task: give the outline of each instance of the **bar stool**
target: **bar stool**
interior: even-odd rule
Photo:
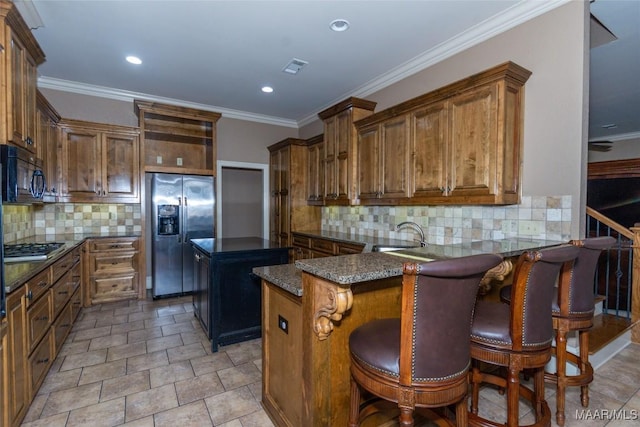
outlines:
[[[478,414],[479,387],[481,383],[488,383],[506,389],[507,407],[507,427],[519,426],[519,398],[523,397],[529,401],[535,410],[535,427],[550,426],[550,410],[544,398],[544,367],[551,357],[551,346],[553,335],[553,328],[551,310],[555,284],[559,276],[568,273],[580,250],[571,244],[535,251],[527,251],[520,256],[515,268],[511,290],[511,304],[507,305],[499,302],[477,301],[471,329],[471,356],[473,363],[471,374],[472,394],[471,414],[469,418],[469,426],[504,426],[505,424],[482,418]],[[519,375],[525,369],[533,371],[534,389],[532,390],[520,384]],[[480,371],[479,362],[505,368],[507,373],[505,378],[495,373]]]
[[[413,412],[417,408],[437,408],[456,403],[456,426],[467,427],[468,410],[467,405],[469,357],[469,336],[473,309],[480,282],[485,273],[503,260],[493,253],[460,258],[420,263],[404,263],[402,293],[402,313],[400,319],[376,319],[357,328],[350,334],[349,343],[351,362],[351,395],[349,427],[360,426],[360,417],[365,418],[372,413],[373,403],[382,400],[396,403],[400,411],[400,426],[414,426]],[[361,389],[375,396],[363,404],[361,413]],[[450,424],[450,420],[440,420]]]
[[[545,380],[556,384],[557,389],[556,398],[556,421],[558,425],[563,426],[565,422],[565,392],[567,386],[581,386],[581,403],[584,408],[589,405],[588,386],[593,380],[593,369],[589,360],[589,329],[593,326],[594,310],[594,280],[599,258],[603,250],[611,248],[615,243],[615,238],[608,236],[604,236],[571,241],[571,243],[580,248],[580,252],[575,262],[570,281],[559,282],[557,300],[553,306],[553,325],[556,332],[556,345],[554,349],[556,360],[556,373],[545,372]],[[572,331],[578,331],[579,356],[567,351],[567,334]],[[567,375],[566,370],[567,361],[575,365],[580,372],[575,375]]]

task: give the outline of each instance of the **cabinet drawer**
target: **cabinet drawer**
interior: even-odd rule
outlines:
[[[51,329],[53,334],[53,346],[54,344],[53,353],[54,357],[58,354],[63,344],[71,329],[73,323],[72,314],[72,304],[68,303],[64,308],[53,324]]]
[[[309,248],[311,239],[309,237],[301,236],[294,234],[293,233],[292,240],[292,245],[307,248]]]
[[[68,271],[71,269],[75,262],[74,259],[74,252],[70,252],[65,255],[59,260],[54,263],[51,268],[51,282],[55,284],[57,280],[61,277]]]
[[[53,311],[53,317],[54,319],[70,299],[74,287],[73,280],[72,271],[67,271],[67,273],[60,278],[50,289]]]
[[[51,301],[48,295],[46,295],[38,300],[34,305],[27,310],[27,352],[31,352],[35,347],[38,342],[47,332],[51,324]]]
[[[118,274],[127,273],[133,273],[136,271],[137,261],[137,253],[129,252],[123,253],[91,254],[89,258],[89,269],[90,275]]]
[[[139,239],[137,238],[119,238],[115,239],[111,238],[106,238],[104,239],[97,239],[89,241],[89,251],[92,252],[117,251],[138,251]]]
[[[45,377],[52,362],[53,357],[52,350],[52,333],[47,333],[47,334],[34,351],[29,358],[28,369],[29,373],[28,373],[30,388],[30,396],[33,396],[37,391]]]
[[[82,274],[81,265],[78,261],[74,266],[71,271],[71,276],[70,293],[72,293],[81,286]]]
[[[323,252],[330,254],[334,254],[334,242],[322,239],[312,239],[311,242],[311,247],[314,251],[318,251]]]
[[[76,288],[76,289],[72,296],[70,301],[71,311],[71,317],[72,323],[74,322],[78,315],[82,307],[81,292],[80,288]]]
[[[134,298],[137,296],[137,273],[110,277],[94,277],[90,278],[91,294],[91,298],[94,303],[111,301],[114,300],[120,300],[125,297]]]
[[[50,278],[49,269],[45,269],[33,278],[26,282],[25,287],[26,297],[27,306],[29,306],[38,300],[38,298],[46,292],[49,288],[51,283]]]
[[[364,246],[363,245],[353,244],[339,243],[341,244],[337,244],[337,255],[356,254],[357,254],[361,253],[364,248]]]

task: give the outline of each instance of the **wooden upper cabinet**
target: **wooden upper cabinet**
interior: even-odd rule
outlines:
[[[59,134],[57,124],[60,120],[60,116],[41,93],[37,91],[37,117],[38,119],[36,133],[38,144],[38,152],[37,157],[43,160],[43,169],[46,180],[46,186],[43,198],[44,202],[56,202],[59,192],[60,173],[59,166],[59,154],[61,150]]]
[[[323,193],[324,185],[324,161],[325,157],[324,150],[324,135],[320,134],[307,140],[308,161],[307,184],[307,204],[312,205],[323,205],[324,203]]]
[[[291,232],[297,230],[320,230],[320,223],[321,213],[319,208],[307,204],[308,156],[308,148],[306,140],[294,138],[287,138],[268,147],[270,154],[270,240],[277,242],[282,246],[288,246],[292,244]]]
[[[11,144],[25,148],[35,155],[38,154],[36,131],[37,126],[36,107],[37,66],[44,62],[45,56],[39,45],[12,2],[0,1],[0,51],[4,51],[0,56],[0,67],[3,71],[0,75],[0,100],[2,104],[0,119],[0,144]]]
[[[141,135],[141,156],[145,172],[158,172],[203,175],[215,176],[217,156],[216,124],[220,117],[220,113],[206,111],[157,103],[134,100],[135,112],[138,116]]]
[[[335,204],[339,205],[352,204],[357,204],[357,136],[353,122],[372,114],[377,103],[352,97],[323,111],[318,114],[324,123],[324,182],[323,195],[324,203],[328,205]]]
[[[382,199],[387,203],[397,204],[409,198],[409,122],[408,117],[403,115],[361,129],[358,134],[358,151],[359,190],[358,197],[361,204],[378,204]]]
[[[437,197],[444,194],[447,183],[447,146],[442,142],[448,140],[448,114],[446,102],[440,102],[412,111],[409,115],[411,124],[410,139],[411,163],[412,197],[421,198]]]
[[[518,65],[508,62],[375,114],[356,123],[360,145],[369,147],[369,154],[359,156],[362,163],[360,177],[360,196],[362,204],[515,204],[520,202],[520,178],[523,119],[523,94],[524,84],[531,73]],[[363,170],[377,154],[379,172]],[[403,182],[406,176],[408,186]]]
[[[65,120],[60,123],[62,131],[62,166],[63,188],[60,200],[67,202],[108,202],[138,203],[140,199],[139,146],[138,128],[77,121]]]

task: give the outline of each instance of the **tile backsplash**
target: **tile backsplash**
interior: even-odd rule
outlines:
[[[418,236],[411,227],[396,231],[395,225],[403,221],[413,221],[421,225],[429,243],[438,244],[458,243],[471,240],[495,240],[515,236],[564,241],[570,239],[571,227],[571,196],[523,196],[520,205],[496,206],[343,206],[323,207],[321,228],[328,231],[351,232],[377,237],[407,240],[414,240]],[[26,237],[62,234],[82,234],[103,235],[115,233],[141,233],[143,225],[141,219],[140,204],[76,204],[68,203],[26,206],[18,205],[3,205],[4,242],[9,243]]]
[[[571,231],[571,196],[523,196],[520,205],[494,206],[335,206],[322,208],[322,231],[357,232],[374,237],[410,240],[418,238],[417,232],[410,227],[396,231],[396,224],[405,221],[417,222],[424,229],[426,240],[433,244],[448,244],[476,240],[494,240],[518,236],[561,241],[569,240]]]
[[[8,243],[28,237],[61,234],[80,234],[103,235],[119,233],[139,234],[142,230],[140,204],[84,204],[60,203],[58,204],[32,205],[3,205],[3,232],[4,242]]]

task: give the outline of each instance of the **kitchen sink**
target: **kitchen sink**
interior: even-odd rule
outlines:
[[[406,252],[409,252],[402,249],[397,249],[399,250],[387,251],[386,252],[387,254],[396,256],[406,258],[412,259],[420,261],[425,262],[433,261],[435,259],[426,256],[408,253]]]
[[[374,245],[372,249],[370,250],[373,252],[390,252],[394,251],[411,249],[415,248],[419,248],[421,246],[401,246],[393,245],[389,246],[383,245]]]

